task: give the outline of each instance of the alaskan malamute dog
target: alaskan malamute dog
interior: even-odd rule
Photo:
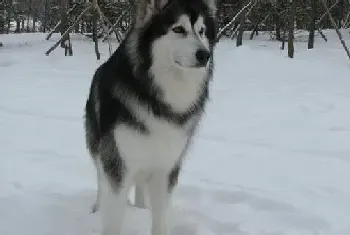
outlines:
[[[204,110],[208,96],[208,88],[213,72],[213,52],[216,39],[215,17],[216,7],[215,0],[140,0],[133,25],[125,39],[111,57],[97,69],[94,75],[85,109],[85,125],[87,146],[97,168],[98,191],[95,209],[99,208],[102,216],[102,235],[119,235],[127,203],[128,190],[135,184],[142,185],[147,189],[152,215],[152,228],[151,235],[167,235],[167,214],[173,188],[176,184],[184,157]]]

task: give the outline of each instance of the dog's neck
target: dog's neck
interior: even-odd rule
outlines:
[[[201,96],[204,91],[207,77],[207,72],[204,68],[202,69],[183,69],[172,66],[164,66],[155,61],[150,69],[150,74],[151,72],[153,78],[153,82],[161,89],[163,95],[161,98],[164,102],[170,106],[174,112],[181,113],[185,113],[196,104],[199,100]]]

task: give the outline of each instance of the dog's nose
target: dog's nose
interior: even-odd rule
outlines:
[[[196,54],[196,58],[198,62],[199,66],[206,66],[207,63],[210,57],[210,52],[208,50],[204,49],[201,49],[197,50]]]

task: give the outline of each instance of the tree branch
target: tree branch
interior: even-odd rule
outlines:
[[[47,35],[46,40],[49,40],[53,34],[54,33],[57,31],[58,27],[60,27],[61,23],[61,19],[55,26],[53,30]],[[74,6],[69,9],[67,13],[67,17],[69,17],[69,16],[74,9],[78,6],[78,4],[74,4]]]
[[[325,0],[322,0],[322,3],[327,13],[332,24],[335,29],[341,43],[350,61],[350,52],[346,44],[338,27],[335,21],[330,12],[329,8],[327,6],[327,2],[326,4]]]
[[[318,21],[316,21],[315,25],[318,26],[326,15],[327,15],[327,10],[320,18]],[[328,11],[330,11],[338,4],[339,0],[337,0],[329,9],[327,6]]]
[[[254,0],[251,0],[250,2],[239,11],[231,21],[222,28],[219,31],[217,35],[217,41],[219,41],[225,30],[226,30],[230,27],[231,27],[234,22],[239,18],[242,13],[244,13],[247,8],[252,4]]]
[[[91,10],[93,5],[89,5],[77,18],[75,22],[71,25],[61,37],[59,41],[46,52],[47,57],[63,40],[64,40],[66,36],[76,25],[83,16],[86,13]]]

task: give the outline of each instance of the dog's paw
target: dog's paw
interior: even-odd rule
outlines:
[[[98,203],[94,203],[91,208],[91,214],[96,213],[98,211],[99,207]]]

